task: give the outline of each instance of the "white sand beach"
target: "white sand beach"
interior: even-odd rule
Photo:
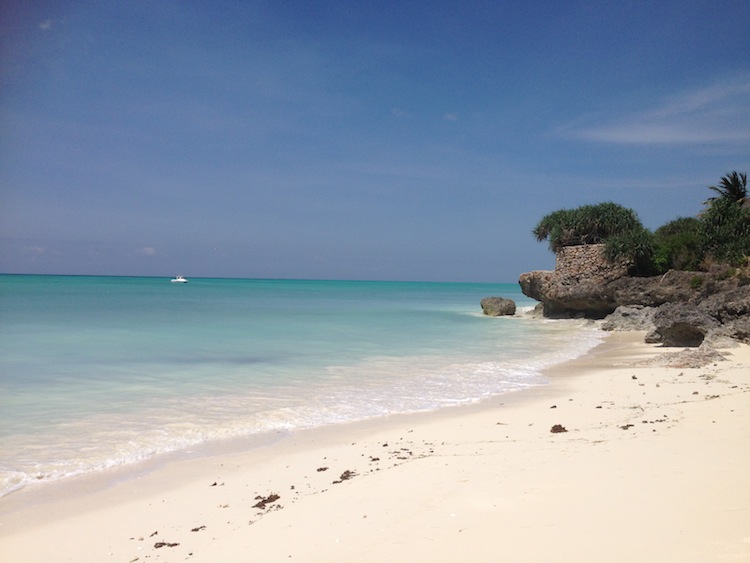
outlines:
[[[726,359],[698,368],[665,365],[665,355],[676,351],[644,344],[640,333],[612,334],[586,357],[549,370],[550,385],[505,396],[478,405],[297,433],[270,446],[245,452],[205,456],[169,462],[127,478],[120,472],[28,488],[0,499],[0,559],[6,563],[56,562],[241,561],[370,562],[394,561],[633,562],[721,562],[750,560],[750,346],[725,349]],[[566,431],[551,432],[557,424]]]

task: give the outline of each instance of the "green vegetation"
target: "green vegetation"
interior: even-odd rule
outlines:
[[[661,272],[673,269],[692,271],[699,270],[703,259],[703,246],[701,236],[701,220],[691,217],[683,217],[672,221],[658,228],[654,233],[655,243],[654,264],[656,271]]]
[[[727,200],[741,204],[748,198],[747,183],[747,177],[745,173],[732,172],[721,179],[718,186],[709,186],[709,189],[720,195],[709,198],[705,203],[710,204],[718,200]]]
[[[706,210],[696,218],[688,217],[679,218],[660,227],[653,233],[643,226],[634,211],[611,202],[555,211],[543,217],[532,232],[539,241],[548,240],[551,250],[557,251],[566,246],[605,243],[605,256],[612,262],[624,260],[629,264],[631,275],[654,275],[673,269],[693,271],[705,270],[716,264],[734,267],[743,265],[750,256],[750,199],[748,195],[746,173],[732,172],[721,179],[718,186],[709,186],[717,195],[706,200]]]
[[[711,203],[701,218],[700,232],[705,256],[715,262],[736,266],[741,265],[750,254],[750,210],[729,198],[719,198]]]
[[[638,228],[643,228],[634,211],[614,203],[608,202],[595,205],[585,205],[572,210],[560,210],[543,217],[532,232],[540,242],[548,238],[551,250],[556,251],[565,246],[570,246],[601,243],[611,236],[625,233]]]
[[[613,236],[605,240],[605,256],[611,262],[624,261],[630,264],[629,271],[632,275],[652,275],[658,273],[655,267],[654,260],[655,247],[654,236],[649,230],[641,226]]]

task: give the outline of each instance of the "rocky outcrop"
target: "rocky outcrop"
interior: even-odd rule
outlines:
[[[513,300],[500,297],[489,297],[482,299],[480,303],[484,314],[490,316],[507,316],[514,315],[516,311],[516,305]]]
[[[708,296],[700,302],[700,308],[723,323],[744,319],[746,320],[750,314],[750,284],[717,292]]]
[[[593,317],[601,317],[613,311],[617,306],[606,284],[583,280],[572,280],[561,278],[551,271],[534,271],[520,275],[519,284],[522,291],[525,295],[542,303],[544,315],[549,317],[564,316],[569,314],[584,313]]]
[[[701,345],[708,334],[720,326],[719,321],[698,307],[688,303],[667,303],[658,308],[653,315],[654,330],[646,336],[646,342],[659,342],[665,346],[697,347]]]
[[[613,279],[590,278],[582,279],[573,279],[561,276],[555,271],[534,271],[522,274],[518,280],[523,294],[543,303],[545,315],[552,316],[583,313],[591,318],[601,318],[613,312],[617,307],[637,305],[651,307],[656,307],[669,302],[694,302],[703,299],[718,289],[715,282],[709,274],[701,272],[687,272],[671,270],[662,276],[643,278],[623,276]]]
[[[606,330],[649,330],[648,342],[661,342],[667,346],[697,346],[706,341],[717,342],[728,339],[750,342],[750,277],[746,273],[730,270],[707,272],[670,271],[661,276],[641,278],[619,275],[615,276],[600,269],[579,276],[558,268],[554,271],[533,271],[521,275],[519,281],[523,294],[542,303],[544,315],[548,317],[573,316],[585,316],[591,318],[607,318],[602,327]]]
[[[728,347],[737,341],[750,343],[750,315],[740,314],[733,316],[726,315],[725,310],[737,310],[750,294],[750,286],[738,291],[720,292],[710,297],[708,303],[702,302],[697,304],[684,302],[666,303],[658,307],[630,306],[621,306],[605,318],[601,328],[607,331],[648,331],[644,341],[650,343],[660,343],[667,346],[693,347],[706,344],[717,347]],[[713,306],[722,303],[718,308]]]
[[[655,329],[654,318],[655,308],[638,305],[628,306],[623,305],[619,307],[611,314],[606,317],[604,322],[601,327],[604,331],[646,331],[651,332]]]

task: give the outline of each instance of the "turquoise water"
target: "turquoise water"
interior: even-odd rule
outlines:
[[[219,439],[252,436],[460,404],[544,383],[540,369],[582,354],[600,340],[597,332],[568,322],[535,320],[518,313],[514,318],[483,317],[478,301],[491,294],[513,298],[522,312],[534,306],[514,284],[482,284],[196,279],[187,284],[172,284],[165,278],[30,276],[1,275],[0,280],[0,495],[33,481],[57,479],[134,462]]]

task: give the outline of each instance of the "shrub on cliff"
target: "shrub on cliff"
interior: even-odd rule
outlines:
[[[611,202],[594,205],[586,205],[573,209],[564,209],[553,212],[543,217],[532,231],[538,241],[549,240],[551,250],[555,252],[566,246],[601,243],[610,237],[644,229],[637,216],[633,210]]]
[[[679,218],[661,227],[653,234],[643,226],[634,211],[611,202],[555,211],[543,217],[532,231],[538,241],[548,240],[550,248],[554,253],[567,246],[604,243],[606,256],[611,262],[626,261],[630,266],[630,275],[650,275],[663,273],[670,269],[691,271],[706,269],[713,263],[737,266],[747,262],[750,255],[750,202],[746,173],[732,172],[723,177],[717,186],[708,187],[717,194],[705,202],[707,209],[697,218]]]
[[[654,234],[654,265],[657,273],[663,273],[670,269],[693,271],[700,270],[704,253],[701,235],[701,221],[693,217],[683,217],[672,221],[658,228]]]
[[[654,262],[654,235],[643,226],[621,233],[616,234],[606,239],[605,244],[605,257],[611,262],[626,261],[629,265],[629,274],[639,276],[647,276],[656,274],[657,272]]]

